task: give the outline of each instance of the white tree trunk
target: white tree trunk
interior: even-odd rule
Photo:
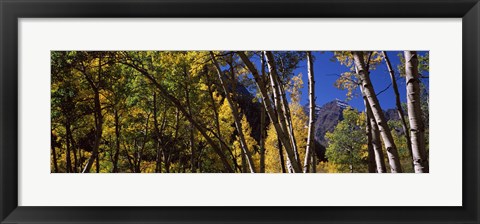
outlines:
[[[414,164],[415,173],[429,173],[429,166],[428,159],[426,154],[424,134],[425,129],[424,124],[422,118],[422,114],[420,98],[420,90],[418,68],[418,60],[416,51],[404,51],[405,63],[405,67],[407,91],[407,104],[410,127],[412,147],[413,164]]]
[[[266,111],[274,127],[278,137],[284,147],[287,154],[290,159],[294,159],[295,157],[293,149],[290,143],[290,139],[287,133],[283,129],[279,123],[278,117],[275,113],[275,111],[272,106],[272,103],[269,97],[267,92],[266,85],[253,64],[245,54],[244,52],[237,52],[237,53],[245,64],[252,74],[254,78],[258,88],[260,90]],[[293,169],[297,172],[302,172],[301,167],[297,163],[293,163]]]
[[[364,60],[363,52],[359,51],[353,51],[352,53],[359,78],[360,78],[362,87],[370,105],[372,110],[373,116],[379,128],[387,153],[389,160],[391,171],[393,173],[402,173],[402,170],[397,149],[394,143],[392,135],[386,119],[382,109],[380,105],[370,79],[368,70],[366,68]]]
[[[285,133],[288,133],[290,144],[293,150],[294,154],[294,158],[289,162],[293,163],[297,163],[295,166],[301,167],[299,155],[297,147],[295,135],[293,129],[290,113],[289,106],[287,101],[285,92],[279,78],[276,67],[274,58],[273,53],[269,51],[265,51],[264,53],[270,73],[270,77],[273,90],[276,107],[279,113],[280,123],[283,127]]]
[[[361,86],[360,85],[361,90],[364,100],[364,104],[366,109],[367,117],[367,121],[370,126],[371,139],[371,143],[373,148],[375,158],[376,168],[377,173],[386,173],[386,167],[383,150],[381,145],[380,138],[380,132],[377,124],[373,115],[372,110],[368,101],[364,93],[363,87]]]
[[[315,83],[314,76],[313,59],[310,51],[307,51],[307,57],[308,77],[309,99],[309,115],[308,132],[306,152],[305,154],[303,172],[305,173],[309,172],[309,167],[311,159],[310,156],[314,154],[310,152],[315,151],[314,134],[314,130],[315,108]],[[314,167],[317,164],[313,164]]]
[[[374,173],[376,172],[376,168],[375,153],[373,148],[372,137],[372,131],[371,127],[369,114],[367,112],[368,109],[366,107],[365,113],[366,111],[366,129],[368,154],[368,172],[370,173]]]

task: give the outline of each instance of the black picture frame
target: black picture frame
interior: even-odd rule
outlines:
[[[0,13],[1,17],[0,34],[1,39],[0,64],[0,215],[1,223],[473,223],[480,223],[479,207],[479,163],[479,104],[480,4],[477,0],[307,0],[142,0],[96,1],[92,0],[0,0]],[[452,75],[452,78],[462,78],[463,109],[463,206],[459,207],[28,207],[18,206],[18,157],[17,152],[18,142],[18,18],[76,18],[78,17],[100,18],[143,17],[212,17],[216,18],[235,17],[266,18],[319,17],[424,18],[463,18],[462,29],[463,52],[462,77]]]

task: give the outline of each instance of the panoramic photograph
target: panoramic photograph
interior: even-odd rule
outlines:
[[[51,130],[50,167],[51,173],[326,173],[429,173],[429,51],[262,51],[51,51]]]

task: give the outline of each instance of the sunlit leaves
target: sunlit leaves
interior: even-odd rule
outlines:
[[[364,115],[353,109],[348,108],[343,111],[344,120],[338,123],[333,132],[327,132],[326,137],[329,143],[326,152],[326,156],[329,162],[338,165],[337,169],[342,172],[366,172],[367,161],[366,163],[367,153],[365,127],[365,115]]]
[[[342,90],[346,90],[346,100],[350,100],[355,97],[362,96],[357,89],[362,80],[357,76],[353,58],[351,51],[335,51],[334,54],[333,61],[338,61],[342,65],[346,66],[346,70],[338,75],[338,78],[334,84],[334,86]],[[369,63],[368,64],[369,71],[376,69],[379,64],[382,63],[382,59],[381,52],[375,51],[371,51],[364,53],[364,61]]]

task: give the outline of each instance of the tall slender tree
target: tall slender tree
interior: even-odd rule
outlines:
[[[83,173],[89,173],[94,162],[97,160],[96,167],[97,174],[99,171],[99,150],[100,142],[102,137],[103,129],[103,118],[101,102],[100,97],[100,91],[101,85],[103,78],[103,72],[102,67],[104,62],[102,62],[103,54],[102,52],[96,52],[91,55],[87,55],[87,57],[92,56],[98,61],[97,64],[96,79],[94,79],[93,72],[89,72],[87,65],[82,61],[79,69],[83,74],[85,78],[89,84],[94,93],[94,106],[95,128],[95,137],[93,149],[92,154],[88,160],[87,164],[84,168]]]
[[[401,103],[400,95],[397,84],[395,74],[392,68],[390,61],[388,57],[387,52],[383,51],[382,52],[383,56],[389,72],[392,83],[392,85],[395,95],[395,99],[397,111],[399,117],[402,123],[403,132],[404,132],[407,143],[407,147],[410,155],[412,158],[412,151],[411,140],[408,128],[405,120],[405,116]]]
[[[303,172],[309,172],[309,167],[312,155],[315,150],[314,133],[315,107],[315,88],[314,71],[313,60],[311,52],[307,50],[307,62],[308,72],[309,106],[309,115],[308,132],[307,145],[304,163]],[[313,164],[314,167],[317,164]]]
[[[372,133],[369,115],[370,114],[366,113],[366,133],[367,139],[368,159],[368,172],[371,173],[375,173],[376,169],[375,153],[373,148],[372,137]],[[367,108],[365,111],[367,112]]]
[[[402,173],[402,170],[398,153],[396,146],[394,143],[392,135],[383,111],[380,105],[373,87],[370,79],[369,72],[366,68],[364,59],[364,55],[362,51],[353,51],[352,53],[356,69],[361,82],[362,87],[365,95],[371,107],[373,115],[378,126],[386,149],[389,160],[391,171],[393,173]]]
[[[266,130],[266,114],[265,107],[260,107],[260,139],[259,143],[260,159],[260,165],[259,172],[261,173],[265,173],[265,150]],[[264,82],[265,82],[266,73],[265,69],[266,63],[264,56],[262,54],[261,61],[261,77]]]
[[[373,115],[372,110],[368,101],[365,95],[362,97],[364,98],[364,102],[366,113],[366,118],[367,126],[370,130],[371,140],[370,139],[372,149],[374,153],[376,173],[386,173],[386,167],[384,155],[380,139],[380,132],[377,124]]]
[[[264,53],[267,63],[269,69],[271,82],[277,111],[279,112],[280,122],[283,126],[286,133],[287,132],[289,137],[291,146],[294,152],[294,159],[289,162],[297,164],[295,166],[301,167],[301,164],[298,151],[297,144],[293,128],[290,110],[283,85],[280,80],[275,61],[274,54],[269,51],[264,51]],[[299,171],[293,170],[297,173]]]
[[[410,126],[412,150],[414,168],[416,173],[429,173],[429,162],[426,154],[424,133],[425,129],[422,118],[422,114],[420,98],[420,83],[418,71],[418,57],[416,51],[404,51],[405,63],[405,68],[407,91],[407,104]]]

